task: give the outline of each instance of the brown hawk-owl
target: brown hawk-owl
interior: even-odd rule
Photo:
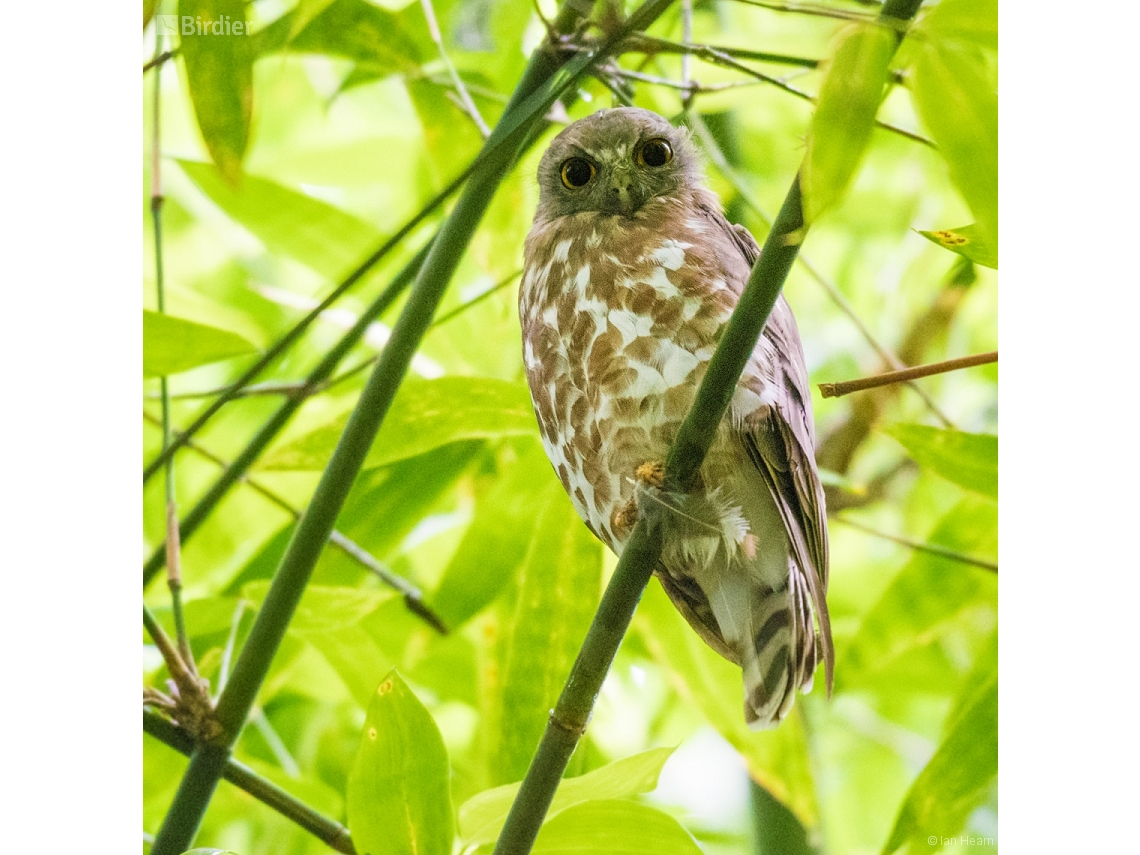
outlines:
[[[796,689],[809,690],[818,661],[823,658],[830,690],[834,655],[825,599],[828,553],[824,497],[814,461],[814,432],[808,382],[796,324],[781,295],[741,378],[692,494],[671,497],[661,490],[663,461],[703,377],[723,329],[745,285],[760,248],[745,228],[727,223],[716,195],[702,186],[703,175],[686,133],[646,109],[621,108],[599,111],[567,127],[553,141],[538,166],[540,201],[525,247],[525,270],[519,297],[526,373],[546,453],[578,512],[594,534],[619,555],[639,514],[653,512],[664,536],[662,558],[655,572],[675,606],[711,647],[743,669],[745,718],[754,727],[775,726],[791,707]]]

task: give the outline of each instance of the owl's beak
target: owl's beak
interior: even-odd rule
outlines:
[[[614,213],[620,213],[626,216],[631,216],[640,208],[642,201],[633,184],[631,170],[615,168],[610,173],[607,196],[608,208]]]

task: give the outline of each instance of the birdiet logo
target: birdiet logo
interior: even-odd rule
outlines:
[[[218,20],[204,19],[200,16],[156,15],[158,33],[165,36],[224,35],[249,35],[249,27],[245,21],[236,21],[224,15]]]

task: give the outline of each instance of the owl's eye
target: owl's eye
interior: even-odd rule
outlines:
[[[642,166],[661,167],[670,162],[673,156],[672,150],[667,140],[656,138],[642,143],[638,148],[636,154],[637,163]]]
[[[582,157],[572,157],[562,164],[560,172],[563,184],[568,188],[575,189],[583,187],[593,179],[596,171],[592,163]]]

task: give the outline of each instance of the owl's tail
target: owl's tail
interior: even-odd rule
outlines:
[[[816,636],[810,595],[802,572],[796,567],[774,507],[762,506],[769,517],[755,514],[756,528],[750,527],[741,508],[733,505],[717,490],[703,496],[670,496],[655,490],[651,497],[643,490],[639,504],[648,511],[652,506],[647,497],[666,510],[654,520],[666,526],[666,548],[663,556],[665,589],[684,616],[711,646],[743,668],[745,719],[752,729],[775,727],[790,710],[797,690],[809,692],[822,652]]]
[[[752,589],[750,599],[750,636],[741,638],[738,647],[743,671],[745,720],[754,730],[774,727],[786,716],[792,706],[797,689],[805,693],[811,691],[815,669],[820,659],[820,650],[816,639],[809,595],[802,583],[800,574],[793,569],[788,575],[788,586],[780,590]]]

